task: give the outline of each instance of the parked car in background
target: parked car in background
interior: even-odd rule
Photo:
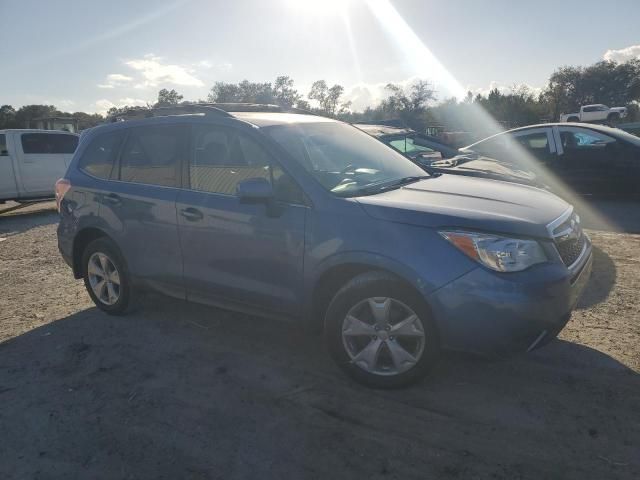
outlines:
[[[32,200],[54,197],[54,188],[56,180],[63,176],[69,165],[74,152],[78,144],[78,135],[66,132],[27,129],[29,130],[0,130],[0,203],[11,200],[17,201]]]
[[[588,122],[602,123],[606,122],[610,124],[615,124],[627,115],[627,107],[613,107],[611,108],[603,104],[583,105],[577,113],[561,114],[560,117],[560,122],[577,122],[590,123]]]
[[[351,125],[318,116],[245,106],[203,107],[190,106],[180,116],[161,109],[144,113],[156,117],[118,122],[93,128],[83,139],[64,178],[56,184],[59,209],[58,244],[63,257],[84,284],[95,305],[109,314],[123,314],[140,288],[150,288],[178,298],[302,322],[323,329],[328,348],[338,365],[360,382],[377,387],[396,387],[419,379],[432,366],[443,348],[489,353],[535,349],[552,339],[564,327],[591,272],[591,245],[570,205],[549,192],[515,184],[449,175],[429,176],[411,161]]]
[[[419,164],[429,164],[432,160],[452,158],[460,154],[459,150],[444,143],[439,138],[420,133],[408,128],[401,128],[382,125],[370,124],[354,124],[354,126],[383,142],[402,154]]]
[[[521,179],[523,183],[554,189],[558,188],[554,183],[558,180],[580,194],[626,196],[639,194],[640,174],[640,138],[619,129],[598,125],[574,123],[533,125],[503,132],[465,147],[461,151],[482,156],[474,162],[458,162],[453,165],[433,165],[432,171],[466,174],[487,173],[500,175],[504,172],[513,181]]]

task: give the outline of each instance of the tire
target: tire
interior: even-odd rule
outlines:
[[[88,244],[83,253],[82,260],[82,270],[85,287],[96,306],[105,312],[112,315],[121,315],[127,313],[131,305],[132,289],[130,275],[126,263],[115,244],[111,240],[104,238],[98,238]],[[102,287],[99,286],[101,277],[104,281]],[[100,298],[96,291],[102,292]],[[108,276],[102,276],[106,270]]]
[[[336,293],[325,314],[325,338],[329,352],[337,365],[358,382],[373,388],[397,388],[409,385],[424,377],[436,363],[440,353],[438,333],[427,305],[417,292],[405,285],[394,276],[381,272],[372,271],[356,276]],[[379,320],[383,317],[387,318],[386,323]],[[374,315],[374,309],[378,310],[378,316]],[[412,313],[417,318],[411,321]]]
[[[608,122],[609,126],[615,126],[619,123],[620,117],[621,116],[617,113],[613,113],[609,115],[607,119],[607,124]]]

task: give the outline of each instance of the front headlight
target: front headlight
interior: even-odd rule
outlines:
[[[497,235],[480,233],[455,231],[441,231],[440,234],[465,254],[487,267],[500,272],[514,272],[521,271],[535,264],[546,262],[547,258],[541,246],[537,241],[531,240],[512,238]]]

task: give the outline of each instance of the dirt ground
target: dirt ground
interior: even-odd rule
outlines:
[[[533,353],[502,361],[489,361],[471,357],[447,356],[428,379],[413,387],[397,391],[375,391],[353,384],[331,363],[318,337],[306,335],[292,326],[157,297],[147,297],[140,312],[115,319],[99,312],[58,255],[55,236],[56,215],[50,208],[32,207],[35,211],[0,219],[0,479],[256,478],[303,479],[347,478],[572,479],[640,479],[640,235],[590,231],[595,247],[594,274],[576,312],[558,340]],[[640,205],[627,211],[640,220]]]

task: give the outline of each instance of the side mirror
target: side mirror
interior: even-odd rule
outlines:
[[[240,201],[249,203],[268,202],[275,197],[272,186],[270,182],[264,178],[251,178],[242,181],[237,184],[236,190],[236,194],[240,200]]]

